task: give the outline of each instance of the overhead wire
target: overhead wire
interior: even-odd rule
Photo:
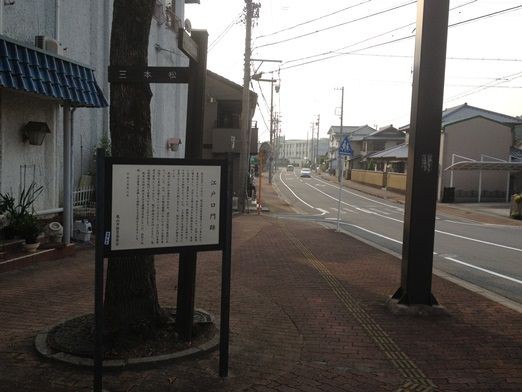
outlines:
[[[291,41],[312,35],[346,25],[352,23],[371,18],[375,16],[384,14],[404,7],[410,5],[415,4],[418,0],[414,0],[394,7],[379,11],[378,12],[354,19],[341,23],[317,30],[292,37],[270,43],[264,44],[258,46],[253,49],[259,49],[265,47],[287,42]]]
[[[466,96],[471,95],[484,90],[491,88],[497,87],[502,84],[507,83],[522,77],[522,72],[519,72],[512,74],[501,77],[496,80],[474,88],[465,92],[460,93],[453,96],[445,100],[445,102],[451,102],[455,100],[460,99]]]
[[[208,51],[209,52],[216,47],[217,44],[234,26],[236,24],[240,21],[241,18],[243,13],[241,11],[241,13],[237,15],[227,27],[209,44]]]
[[[261,116],[267,130],[269,131],[269,127],[264,116],[262,109],[259,103],[259,99],[258,101],[257,99],[256,104],[259,109],[259,112]],[[268,114],[270,111],[267,101],[264,95],[263,91],[259,82],[258,82],[262,97],[264,101]],[[252,81],[250,81],[250,85],[252,89],[254,89],[254,85],[253,85]]]
[[[270,33],[262,35],[256,37],[256,39],[260,39],[275,35],[284,32],[288,31],[307,24],[338,14],[347,10],[352,9],[372,1],[373,0],[366,0],[359,3],[341,9],[321,16],[316,18],[311,19],[283,29]]]
[[[283,65],[278,69],[282,70],[289,69],[313,63],[327,60],[333,58],[356,53],[362,51],[395,43],[415,37],[415,33],[407,36],[401,37],[387,41],[371,45],[348,52],[338,52],[338,49],[327,53],[335,53],[330,56],[317,59],[285,67]],[[518,10],[522,8],[522,4],[520,5],[486,14],[448,25],[449,28],[473,22],[483,19]],[[318,57],[320,55],[312,55],[300,59],[305,60],[308,58]],[[351,46],[355,46],[368,40],[364,40],[350,45]]]
[[[311,58],[330,54],[335,53],[341,50],[344,50],[349,48],[372,40],[403,29],[416,25],[416,21],[409,23],[378,34],[340,48],[333,50],[317,54],[296,59],[289,60],[285,61],[282,65]],[[469,5],[479,0],[472,0],[465,3],[456,6],[449,9],[450,12],[455,10]]]

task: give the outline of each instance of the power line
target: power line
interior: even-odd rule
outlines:
[[[256,103],[259,109],[259,113],[260,113],[264,123],[267,129],[269,129],[269,127],[264,116],[260,104],[259,106],[259,101],[256,101]],[[263,99],[267,108],[267,111],[270,112],[267,101],[265,97],[259,81],[258,82],[261,93]],[[254,86],[251,80],[250,84],[253,90]]]
[[[262,110],[261,112],[261,108],[258,101],[257,103],[256,101],[256,105],[258,106],[260,114],[266,129],[265,130],[262,134],[268,132],[269,132],[269,127],[264,116]]]
[[[348,21],[311,32],[274,42],[260,45],[253,49],[258,49],[263,47],[272,46],[278,44],[295,40],[301,38],[319,33],[325,31],[329,30],[352,23],[371,18],[372,17],[393,11],[409,5],[413,4],[417,2],[417,0],[415,0],[394,7],[379,11],[375,13],[354,19]]]
[[[457,94],[452,97],[448,98],[445,102],[451,102],[469,95],[471,95],[486,89],[497,87],[498,85],[510,82],[514,80],[522,77],[522,72],[518,72],[513,74],[512,74],[501,77],[496,80],[462,93]]]
[[[502,62],[522,62],[522,58],[498,58],[476,57],[447,57],[446,60],[469,61],[481,61]],[[401,58],[410,59],[414,57],[411,55],[398,55],[390,54],[368,53],[353,53],[349,52],[344,54],[353,56],[374,57],[397,58]]]
[[[235,24],[237,24],[242,16],[242,12],[236,16],[228,26],[212,41],[209,46],[208,51],[209,52],[213,49],[214,49],[218,42],[233,28]]]
[[[344,8],[322,16],[312,19],[306,21],[274,32],[263,35],[257,36],[256,39],[259,39],[275,35],[283,32],[288,31],[301,26],[320,20],[325,18],[345,11],[359,6],[372,1],[373,0],[367,0]]]
[[[293,68],[313,63],[322,61],[341,56],[353,54],[362,51],[378,47],[384,46],[389,44],[398,42],[415,37],[413,33],[412,35],[402,37],[391,40],[384,42],[368,46],[348,52],[344,52],[336,53],[337,51],[331,51],[327,53],[335,53],[330,56],[293,65],[285,67],[280,67],[280,70],[290,69]],[[512,12],[522,8],[522,4],[517,6],[497,11],[462,21],[454,23],[449,25],[448,28],[457,26],[483,19],[499,15],[505,13]],[[312,58],[320,55],[311,55],[313,56],[308,56],[308,58]],[[358,45],[360,42],[351,45],[352,46]],[[302,58],[303,60],[307,58]],[[365,40],[361,42],[367,41]]]
[[[335,53],[341,50],[347,49],[360,44],[386,35],[403,29],[408,27],[415,26],[417,22],[412,22],[407,24],[378,34],[340,48],[326,52],[321,53],[296,59],[288,60],[282,64],[286,64],[307,59]],[[456,9],[464,7],[476,2],[477,0],[473,0],[456,6],[449,9],[450,12]]]

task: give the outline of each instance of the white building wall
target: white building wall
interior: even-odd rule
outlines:
[[[35,181],[40,185],[44,185],[45,196],[41,196],[37,206],[39,210],[56,208],[62,205],[63,181],[63,131],[62,108],[54,101],[0,90],[0,191],[4,192],[12,190],[18,194],[21,167],[37,167]],[[109,100],[109,87],[107,79],[107,70],[109,59],[110,25],[112,21],[112,0],[22,0],[3,7],[3,35],[32,47],[35,35],[45,35],[59,40],[64,50],[64,56],[95,69],[95,78]],[[187,86],[178,84],[152,85],[153,95],[151,106],[153,149],[155,157],[184,157]],[[73,187],[78,186],[80,175],[89,173],[93,166],[93,153],[102,136],[108,133],[108,109],[97,109],[78,108],[74,113],[73,146]],[[189,62],[176,47],[176,34],[166,26],[165,21],[159,21],[153,18],[149,44],[149,66],[186,66]],[[45,121],[52,130],[41,147],[22,143],[21,127],[29,121]],[[166,138],[177,137],[183,141],[177,153],[166,150]],[[184,2],[179,0],[176,4],[176,12],[181,21],[184,17]],[[156,50],[156,43],[159,47],[167,50]]]

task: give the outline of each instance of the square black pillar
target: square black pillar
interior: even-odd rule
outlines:
[[[411,114],[407,169],[407,187],[403,236],[401,286],[394,296],[400,304],[411,305],[435,305],[436,301],[431,292],[435,222],[437,195],[439,155],[444,84],[449,5],[449,0],[419,0],[418,5]]]

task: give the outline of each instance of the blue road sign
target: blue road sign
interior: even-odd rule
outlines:
[[[345,137],[341,143],[341,144],[339,148],[339,154],[345,156],[352,156],[353,154],[353,152],[349,138],[349,136],[345,136]]]

